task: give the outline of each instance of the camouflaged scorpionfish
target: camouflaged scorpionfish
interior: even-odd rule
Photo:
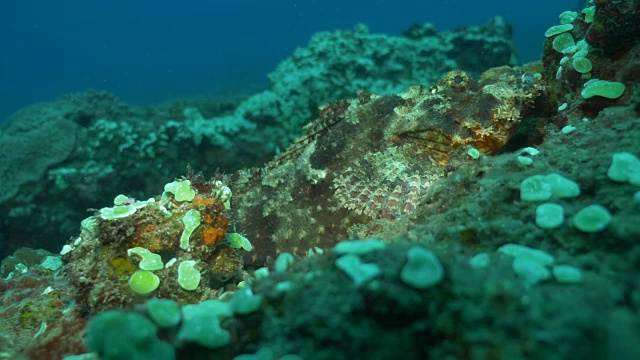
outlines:
[[[437,84],[429,87],[416,86],[399,95],[380,96],[364,91],[355,99],[338,101],[324,106],[316,120],[306,126],[306,134],[264,168],[243,170],[234,175],[231,185],[235,198],[232,217],[238,228],[254,243],[256,251],[248,262],[261,263],[268,257],[283,251],[301,254],[314,247],[328,247],[345,238],[358,226],[388,219],[398,219],[415,210],[424,200],[432,184],[445,174],[444,166],[453,152],[463,147],[473,147],[488,155],[493,154],[506,144],[544,89],[529,72],[524,74],[517,68],[501,67],[487,70],[477,82],[461,71],[452,71]]]

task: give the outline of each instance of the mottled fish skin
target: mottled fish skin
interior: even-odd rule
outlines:
[[[446,174],[445,167],[452,153],[463,147],[473,147],[488,155],[493,154],[506,144],[544,89],[540,83],[524,82],[521,69],[504,66],[487,70],[477,82],[462,71],[451,71],[438,83],[430,87],[416,85],[400,95],[379,96],[362,90],[355,99],[337,101],[322,107],[318,118],[305,127],[305,134],[263,168],[242,170],[232,177],[231,185],[235,200],[232,206],[232,217],[239,231],[246,233],[257,250],[244,258],[248,263],[261,264],[282,251],[303,254],[313,247],[329,247],[353,234],[359,226],[374,221],[394,220],[410,214],[424,201],[432,184]]]

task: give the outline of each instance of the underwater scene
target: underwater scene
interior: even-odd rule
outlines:
[[[132,360],[213,359],[257,360],[424,359],[514,360],[519,359],[640,359],[640,0],[545,1],[507,6],[502,1],[474,2],[361,1],[193,2],[193,8],[167,2],[112,3],[28,1],[3,14],[0,115],[0,359]]]

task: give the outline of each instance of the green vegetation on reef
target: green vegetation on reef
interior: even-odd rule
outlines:
[[[323,32],[314,35],[306,46],[298,49],[269,74],[269,87],[263,91],[240,98],[201,98],[183,100],[146,109],[125,105],[111,94],[92,92],[68,95],[54,102],[35,104],[18,111],[6,120],[1,128],[0,147],[4,155],[0,161],[0,174],[4,179],[0,193],[0,210],[4,215],[1,230],[8,239],[8,253],[22,244],[56,251],[64,240],[74,235],[77,223],[86,217],[85,209],[102,207],[124,189],[131,198],[144,199],[157,191],[157,186],[169,182],[189,164],[210,175],[218,168],[225,174],[266,162],[275,152],[285,148],[302,133],[303,125],[319,114],[319,107],[328,102],[351,97],[363,89],[386,94],[401,92],[413,85],[434,83],[447,72],[459,68],[478,74],[490,67],[517,63],[517,56],[510,34],[499,21],[482,26],[462,28],[447,32],[437,32],[431,24],[416,25],[399,37],[370,33],[364,25],[359,25],[352,31]]]
[[[231,105],[206,109],[203,104],[181,103],[163,115],[118,106],[110,96],[84,95],[99,104],[87,119],[69,116],[85,106],[73,103],[49,120],[75,123],[76,149],[59,163],[46,165],[46,182],[23,183],[4,203],[15,226],[55,226],[50,213],[33,205],[44,196],[64,208],[72,197],[101,201],[76,220],[74,235],[57,254],[22,247],[0,265],[0,357],[91,359],[330,359],[639,359],[640,259],[640,136],[638,55],[640,48],[637,1],[590,2],[583,11],[565,11],[547,33],[541,62],[514,67],[507,32],[498,19],[487,26],[437,34],[431,25],[417,25],[398,38],[371,34],[365,29],[318,34],[270,75],[270,88]],[[115,144],[124,157],[108,167],[103,161],[114,154],[102,146]],[[197,159],[204,173],[190,169],[177,180],[186,160]],[[500,66],[485,70],[473,66],[481,55]],[[267,158],[275,147],[283,150],[259,167],[235,169]],[[105,201],[96,188],[104,185],[111,193]],[[142,197],[146,186],[159,195]],[[415,72],[399,73],[398,62]],[[127,186],[133,179],[144,184],[137,188]],[[218,159],[225,173],[213,171]],[[412,80],[426,83],[405,88]]]

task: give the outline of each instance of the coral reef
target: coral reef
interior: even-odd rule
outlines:
[[[43,250],[34,250],[27,248],[22,248],[2,261],[0,287],[0,315],[2,322],[0,329],[0,358],[61,359],[64,355],[81,353],[85,351],[84,343],[82,339],[87,320],[76,312],[74,304],[74,288],[70,285],[67,277],[63,275],[61,258]]]
[[[365,89],[374,93],[385,94],[399,93],[416,84],[430,85],[436,82],[449,71],[460,69],[476,76],[491,67],[517,64],[517,55],[511,39],[510,27],[503,18],[497,17],[484,26],[462,28],[449,32],[438,33],[432,24],[416,25],[404,32],[402,36],[370,34],[366,26],[360,24],[352,31],[321,32],[314,35],[306,47],[297,49],[293,55],[278,65],[275,71],[269,74],[270,85],[268,89],[250,97],[236,108],[234,117],[248,119],[258,124],[259,131],[268,134],[267,141],[263,143],[269,152],[276,148],[286,148],[300,133],[300,128],[318,115],[317,108],[326,103],[355,96],[357,91]]]
[[[84,220],[80,236],[62,250],[67,264],[65,269],[71,283],[76,289],[76,300],[79,310],[91,314],[111,308],[130,306],[151,296],[174,299],[182,304],[198,302],[216,295],[217,290],[229,282],[235,283],[243,279],[241,250],[236,250],[225,242],[229,221],[225,213],[225,204],[231,196],[229,189],[218,180],[205,181],[201,174],[190,173],[188,179],[180,180],[167,184],[162,197],[139,201],[123,196],[117,197],[112,208],[103,208],[95,215]]]
[[[513,258],[505,252],[484,253],[487,262],[481,265],[463,250],[452,247],[433,253],[435,263],[445,269],[446,276],[436,276],[431,283],[420,285],[413,283],[407,273],[411,271],[427,277],[434,271],[433,264],[421,262],[409,268],[407,259],[413,251],[429,251],[409,240],[386,245],[379,240],[354,240],[328,253],[276,264],[267,277],[251,278],[250,290],[245,286],[232,295],[194,305],[209,309],[201,315],[211,317],[201,322],[218,326],[203,325],[196,327],[188,321],[176,321],[170,326],[162,325],[151,311],[157,305],[150,300],[146,305],[127,311],[105,313],[94,319],[95,326],[89,326],[89,338],[113,339],[132,325],[122,324],[109,329],[102,325],[110,317],[125,316],[140,327],[152,322],[157,330],[148,343],[161,341],[167,348],[161,358],[232,358],[241,354],[252,354],[261,359],[295,358],[320,359],[374,357],[384,359],[402,358],[413,359],[454,357],[459,358],[550,358],[557,359],[615,358],[633,354],[634,338],[629,336],[632,325],[627,313],[607,305],[616,302],[617,291],[610,291],[608,275],[590,273],[578,282],[558,275],[565,265],[554,266],[555,278],[532,287],[512,268]],[[341,266],[341,259],[355,257],[361,261],[356,273],[361,274],[364,266],[376,270],[363,281],[357,281],[350,267]],[[105,359],[115,358],[113,349],[126,348],[130,342],[122,341],[91,347]],[[140,346],[126,353],[152,352]],[[218,340],[206,339],[207,331],[214,331]],[[181,333],[189,333],[192,341],[182,341]],[[193,310],[183,307],[182,317]],[[564,261],[569,258],[563,253],[558,260]],[[555,261],[551,255],[539,252],[543,256]]]
[[[107,360],[134,357],[165,359],[217,358],[254,359],[428,358],[495,359],[639,359],[640,285],[640,224],[640,129],[637,26],[624,29],[610,24],[627,24],[638,16],[637,0],[614,6],[598,0],[579,13],[570,11],[559,14],[560,24],[549,29],[541,62],[522,66],[498,66],[480,73],[452,68],[437,81],[389,94],[366,91],[325,104],[292,145],[265,165],[207,179],[190,169],[182,179],[166,179],[163,194],[146,200],[133,194],[121,195],[82,222],[80,235],[65,246],[60,256],[24,249],[3,261],[0,300],[2,316],[0,357],[60,358],[62,354]],[[405,40],[438,36],[427,26],[418,26],[405,33]],[[183,129],[216,116],[188,110]],[[340,36],[381,46],[373,36],[360,29]],[[290,60],[302,61],[310,49],[300,49]],[[252,128],[259,138],[274,122]],[[195,142],[194,133],[186,130],[183,135]],[[201,146],[213,135],[204,131]],[[264,119],[262,112],[244,120]],[[319,72],[327,81],[332,72]]]
[[[183,110],[197,104],[215,114],[222,114],[231,105],[218,100],[218,108],[201,100],[179,102],[152,109],[142,109],[125,105],[113,96],[103,93],[88,92],[83,94],[70,95],[53,102],[33,105],[14,114],[3,126],[3,139],[31,147],[34,151],[21,151],[19,147],[6,150],[16,159],[6,158],[19,166],[3,170],[6,178],[7,198],[0,202],[0,211],[7,214],[0,225],[0,230],[6,237],[4,252],[23,246],[39,247],[54,251],[77,231],[77,223],[86,217],[86,209],[101,206],[108,202],[123,189],[127,189],[128,195],[139,198],[155,193],[159,187],[183,171],[187,163],[200,164],[199,168],[213,173],[217,167],[225,164],[207,166],[211,157],[222,159],[222,155],[202,152],[193,143],[192,133],[188,129],[189,120],[184,119]],[[14,129],[24,128],[28,123],[35,128],[29,134],[43,133],[46,138],[32,142],[25,134]],[[58,160],[58,137],[69,144],[62,160]],[[25,155],[35,156],[40,153],[44,154],[39,161],[23,159]],[[185,121],[170,121],[176,113]],[[23,183],[23,169],[31,181]],[[224,150],[231,155],[238,155],[232,150]]]
[[[548,36],[544,49],[542,60],[547,72],[548,84],[551,91],[549,101],[563,110],[557,112],[554,121],[559,127],[564,127],[569,119],[586,117],[593,120],[603,108],[627,103],[634,93],[631,88],[640,81],[640,70],[637,59],[638,54],[637,22],[630,23],[630,19],[638,16],[638,2],[630,1],[615,5],[609,4],[596,6],[592,11],[594,18],[588,15],[589,12],[576,13],[566,18],[567,30],[559,35]],[[595,79],[625,84],[627,91],[613,98],[599,96],[587,99],[581,96],[582,90]],[[557,40],[561,36],[567,36],[569,46],[558,49]],[[582,61],[589,64],[587,68],[580,68]],[[593,37],[603,38],[598,42]]]
[[[415,84],[429,85],[438,81],[448,70],[461,69],[477,75],[491,66],[515,65],[517,60],[509,26],[501,18],[495,18],[489,24],[438,33],[430,23],[414,27],[401,36],[370,34],[364,25],[359,25],[355,30],[316,34],[306,47],[299,49],[269,74],[270,85],[266,90],[247,96],[177,100],[172,103],[144,109],[125,105],[109,94],[91,92],[66,96],[58,101],[34,105],[16,113],[8,120],[0,138],[0,150],[13,155],[0,162],[0,173],[6,179],[0,199],[0,212],[8,214],[0,224],[0,234],[7,238],[0,250],[1,257],[21,246],[41,247],[53,252],[75,233],[77,223],[86,217],[85,209],[102,206],[124,189],[133,197],[146,198],[190,164],[207,173],[212,173],[218,168],[227,173],[266,162],[280,149],[284,149],[300,134],[303,125],[319,114],[318,107],[329,102],[354,96],[361,89],[384,93],[398,93]],[[29,122],[33,131],[16,131]]]

